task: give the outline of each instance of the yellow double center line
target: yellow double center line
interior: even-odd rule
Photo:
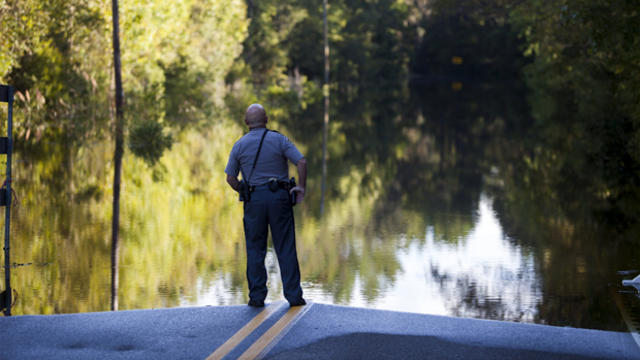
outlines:
[[[307,304],[309,305],[292,307],[270,328],[238,358],[243,360],[254,359],[258,359],[265,355],[288,331],[299,318],[310,308],[312,304]],[[222,359],[274,313],[284,302],[271,304],[244,326],[208,357],[207,360],[217,360]]]

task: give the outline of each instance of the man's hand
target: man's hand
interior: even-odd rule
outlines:
[[[227,183],[236,191],[240,190],[239,189],[239,182],[236,176],[227,175]]]
[[[302,203],[304,199],[305,192],[305,188],[300,186],[296,186],[290,189],[290,194],[293,194],[291,193],[296,192],[296,204]]]
[[[306,183],[307,173],[307,169],[306,158],[301,158],[296,165],[299,179],[299,185],[295,186],[294,188],[290,189],[290,193],[295,192],[297,193],[296,198],[296,203],[300,203],[304,200]]]

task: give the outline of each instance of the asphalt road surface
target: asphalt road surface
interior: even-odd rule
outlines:
[[[312,303],[302,307],[290,308],[284,300],[259,309],[245,306],[199,307],[39,316],[19,316],[0,318],[1,359],[287,359],[640,359],[640,349],[631,335],[627,333],[459,318],[355,308]]]

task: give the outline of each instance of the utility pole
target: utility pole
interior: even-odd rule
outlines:
[[[119,206],[121,182],[121,171],[123,154],[124,130],[123,101],[123,93],[121,73],[120,43],[119,38],[119,29],[118,0],[112,0],[113,38],[114,71],[115,77],[115,105],[116,109],[115,130],[114,171],[113,196],[112,230],[111,277],[111,310],[115,311],[118,310],[118,291],[119,229]]]
[[[329,96],[330,92],[329,83],[329,73],[330,69],[329,62],[328,24],[327,19],[327,0],[323,0],[323,28],[324,50],[324,82],[323,86],[324,106],[323,135],[322,169],[321,201],[320,204],[320,214],[323,215],[325,202],[327,174],[327,148],[328,136],[329,114]]]

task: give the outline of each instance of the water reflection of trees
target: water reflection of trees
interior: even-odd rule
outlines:
[[[533,256],[542,291],[541,301],[536,310],[535,321],[549,324],[618,329],[622,327],[617,310],[610,299],[607,284],[619,264],[633,264],[634,253],[624,241],[616,240],[617,233],[597,216],[600,204],[584,201],[559,178],[549,159],[563,156],[552,145],[529,133],[533,128],[541,135],[552,130],[533,127],[527,95],[519,70],[525,62],[513,49],[517,43],[514,33],[506,26],[498,24],[480,26],[468,18],[457,21],[435,21],[433,26],[448,27],[427,33],[422,50],[426,56],[437,53],[425,67],[416,67],[423,72],[419,78],[429,86],[415,86],[409,99],[398,97],[391,102],[402,105],[384,109],[384,102],[343,103],[338,112],[351,116],[338,121],[338,150],[330,167],[334,190],[333,204],[339,204],[346,188],[337,185],[351,181],[364,185],[352,190],[362,198],[375,198],[375,204],[357,209],[366,214],[373,235],[408,226],[403,219],[409,211],[419,214],[417,234],[423,232],[425,224],[433,226],[443,239],[452,242],[465,238],[473,226],[481,192],[486,190],[496,199],[494,207],[509,240]],[[457,283],[451,306],[455,314],[531,321],[531,312],[521,303],[515,311],[507,310],[503,298],[488,296],[473,278],[462,278]],[[481,40],[467,43],[484,44],[493,41],[504,46],[505,54],[483,46],[455,49],[443,45],[470,36]],[[450,63],[457,51],[465,54],[463,65],[455,66]],[[383,128],[371,114],[391,114]],[[447,214],[463,215],[452,218],[469,220],[453,224]],[[604,237],[614,246],[604,249]],[[349,288],[354,281],[347,281],[340,285]],[[364,174],[348,175],[360,168]]]
[[[39,149],[19,153],[14,179],[21,206],[13,215],[15,244],[13,249],[15,262],[33,262],[32,266],[18,268],[14,275],[21,300],[17,305],[17,313],[42,313],[108,310],[110,284],[109,208],[108,184],[110,147],[100,142],[73,147],[66,143],[42,143]],[[154,171],[135,158],[127,158],[124,174],[129,192],[123,199],[123,244],[120,305],[122,309],[178,305],[182,294],[193,295],[198,274],[206,267],[220,268],[233,275],[235,288],[243,289],[242,262],[234,262],[239,256],[237,245],[240,239],[240,231],[231,225],[238,214],[234,197],[221,186],[211,183],[209,174],[197,173],[193,169],[214,172],[223,168],[222,151],[216,150],[230,144],[205,141],[206,136],[188,132],[175,153],[165,159],[165,181],[159,181]],[[233,130],[212,129],[213,132],[234,134]],[[206,193],[208,197],[201,196],[198,189]]]
[[[505,304],[501,297],[493,297],[488,295],[486,290],[478,286],[473,280],[466,277],[456,279],[456,293],[452,294],[452,299],[456,299],[453,310],[453,315],[460,317],[473,317],[487,319],[516,321],[521,320],[525,313],[524,311],[520,311],[516,314],[508,313],[506,309],[513,304],[512,300],[510,304]],[[515,302],[516,306],[522,305]]]
[[[553,124],[548,128],[535,127],[527,117],[529,112],[523,85],[515,78],[504,82],[491,79],[473,85],[468,97],[452,94],[439,97],[439,92],[432,85],[422,98],[423,113],[434,113],[433,119],[447,119],[429,132],[436,137],[434,149],[456,148],[454,168],[461,172],[458,178],[471,198],[478,196],[478,189],[486,188],[495,199],[494,207],[510,241],[533,252],[536,271],[540,276],[542,293],[534,321],[542,323],[622,330],[623,326],[610,294],[609,285],[617,268],[631,266],[636,253],[604,219],[596,217],[602,205],[580,195],[577,189],[584,188],[582,179],[590,174],[588,169],[582,168],[575,183],[573,176],[559,170],[559,164],[575,161],[578,165],[582,160],[570,151],[563,154],[564,144],[552,144],[543,137],[555,128]],[[505,307],[499,298],[492,302],[483,301],[478,288],[471,287],[473,278],[458,283],[456,313],[478,316],[501,317]],[[458,24],[456,29],[442,32],[464,37],[465,28]],[[499,176],[498,187],[481,179],[482,174],[487,179]],[[474,36],[481,37],[491,32],[473,31]],[[457,75],[451,74],[451,81],[458,80]],[[444,69],[435,65],[430,68]],[[461,99],[457,103],[450,99]],[[475,206],[469,205],[467,212]]]
[[[444,87],[416,91],[396,107],[404,109],[393,128],[377,130],[368,114],[377,111],[373,104],[363,112],[363,124],[371,126],[358,133],[354,124],[349,132],[354,154],[332,157],[330,184],[332,195],[324,219],[317,218],[315,196],[297,210],[302,272],[306,283],[333,295],[333,302],[349,304],[358,288],[364,301],[375,303],[397,280],[403,271],[398,251],[414,244],[425,244],[425,228],[433,229],[435,242],[464,245],[477,222],[481,191],[488,191],[495,200],[494,208],[511,242],[533,256],[543,295],[534,321],[575,326],[619,328],[616,310],[607,299],[606,283],[604,274],[624,248],[602,248],[588,226],[563,218],[553,200],[544,195],[542,184],[524,185],[518,158],[524,151],[518,133],[505,126],[484,127],[508,116],[502,103],[476,100],[503,97],[498,86],[488,94],[466,87],[463,94]],[[210,131],[228,138],[228,143],[211,141],[211,134],[188,133],[162,162],[162,167],[151,169],[138,160],[128,159],[126,172],[128,191],[123,204],[123,243],[120,308],[146,308],[201,303],[199,297],[214,293],[216,304],[243,303],[245,295],[244,250],[241,225],[241,209],[234,194],[210,176],[222,171],[230,144],[242,130],[228,123]],[[51,145],[46,151],[50,156],[20,158],[16,184],[24,211],[14,213],[17,260],[50,265],[25,267],[16,271],[17,289],[22,291],[17,313],[42,313],[107,310],[109,285],[108,206],[107,170],[110,150],[101,145],[82,146],[72,151]],[[433,267],[431,276],[438,280],[452,314],[529,321],[531,314],[527,309],[530,299],[519,299],[510,286],[493,292],[482,286],[482,279]],[[362,151],[357,147],[380,132],[390,132],[382,150]],[[277,275],[271,278],[272,294],[279,296]],[[313,174],[309,185],[320,183]],[[486,182],[488,177],[501,179],[490,184]],[[340,144],[347,139],[334,138]]]

